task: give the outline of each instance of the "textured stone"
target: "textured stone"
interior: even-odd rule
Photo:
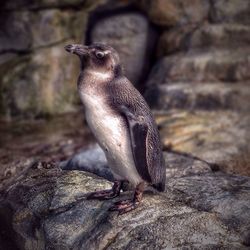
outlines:
[[[187,50],[197,48],[230,48],[234,49],[239,47],[246,46],[247,47],[250,41],[250,29],[248,25],[234,24],[223,23],[221,24],[210,24],[206,23],[200,26],[194,25],[188,25],[179,27],[175,27],[163,33],[159,40],[158,47],[158,56],[166,55],[173,52]]]
[[[82,112],[74,112],[47,119],[27,119],[21,122],[1,121],[0,128],[0,166],[0,192],[5,189],[6,189],[21,176],[25,175],[28,168],[33,164],[41,167],[45,165],[53,165],[53,162],[65,161],[84,149],[94,143],[94,139],[87,126],[84,126]],[[85,161],[81,161],[80,163],[86,162],[92,156],[95,160],[97,156],[95,152],[87,157],[85,152]],[[97,161],[92,161],[92,165],[97,163]]]
[[[0,26],[2,31],[0,35],[0,52],[26,52],[42,46],[50,46],[69,39],[74,39],[79,40],[82,38],[82,24],[86,23],[86,12],[81,11],[50,9],[36,12],[26,11],[3,13],[0,18]],[[78,27],[80,23],[81,27]]]
[[[150,54],[150,50],[149,37],[151,42],[154,40],[154,35],[151,33],[148,21],[144,16],[140,14],[130,13],[123,13],[125,14],[120,14],[109,16],[104,19],[99,20],[96,24],[92,29],[91,34],[91,41],[105,43],[115,48],[118,52],[122,63],[125,67],[125,73],[129,80],[131,80],[134,84],[138,84],[141,78],[144,74],[145,66],[147,68]]]
[[[29,13],[28,12],[10,13],[1,12],[0,19],[0,25],[1,29],[0,38],[0,51],[3,52],[10,50],[24,51],[29,49],[31,47],[32,41],[30,29],[28,22],[29,18],[28,17]]]
[[[75,85],[79,64],[76,58],[68,60],[68,56],[64,50],[65,44],[81,40],[84,36],[87,15],[86,10],[79,9],[77,11],[67,8],[62,10],[58,9],[47,9],[36,11],[9,11],[1,16],[1,30],[0,39],[1,43],[0,48],[0,70],[1,74],[0,79],[0,107],[1,117],[6,118],[16,116],[30,116],[58,114],[74,110],[77,102]]]
[[[84,27],[87,21],[87,15],[86,11],[82,10],[78,11],[70,10],[64,10],[52,9],[50,10],[39,11],[38,13],[32,13],[29,22],[32,22],[31,30],[33,41],[33,47],[46,46],[71,39],[78,41],[84,37],[84,33],[85,29]]]
[[[150,1],[142,0],[138,0],[140,1],[135,1],[148,15],[151,21],[158,25],[167,26],[171,26],[184,25],[192,23],[199,23],[203,21],[207,18],[208,14],[209,6],[209,2],[202,0],[188,0],[184,1],[178,0],[148,0]]]
[[[86,150],[75,155],[71,159],[61,162],[60,162],[59,166],[64,170],[77,170],[86,171],[92,173],[109,180],[111,181],[114,180],[113,174],[112,173],[107,164],[107,161],[104,153],[102,149],[96,144]]]
[[[208,249],[213,248],[236,249],[247,249],[250,218],[250,195],[249,191],[250,183],[249,178],[218,173],[213,173],[207,164],[184,156],[182,157],[173,154],[169,156],[171,168],[176,170],[166,185],[166,192],[157,194],[149,190],[144,196],[143,202],[139,208],[127,214],[118,217],[116,212],[108,212],[108,208],[120,198],[108,201],[85,200],[86,194],[92,191],[110,187],[110,182],[93,177],[86,173],[77,171],[61,171],[56,167],[48,169],[38,168],[40,169],[31,168],[25,177],[10,189],[5,195],[5,199],[1,199],[0,211],[1,223],[0,227],[6,226],[9,234],[3,238],[3,247],[7,239],[17,248],[28,249],[131,249],[153,249],[189,247],[193,249]],[[122,193],[122,198],[128,197],[128,193]]]
[[[250,63],[249,48],[238,48],[240,49],[228,50],[217,50],[213,49],[209,50],[192,50],[185,53],[183,52],[175,54],[171,56],[166,56],[157,63],[152,70],[146,85],[149,86],[155,84],[163,84],[177,82],[217,82],[224,81],[229,82],[246,81],[250,79],[249,64]]]
[[[53,8],[62,9],[69,8],[67,9],[74,8],[83,8],[89,10],[90,10],[101,4],[107,2],[104,0],[98,0],[94,1],[88,0],[15,0],[13,1],[3,0],[3,2],[0,8],[0,9],[7,10],[29,10],[37,10]]]
[[[210,17],[212,22],[227,22],[232,23],[236,22],[237,23],[250,24],[250,3],[249,1],[241,0],[237,1],[237,2],[233,0],[212,0],[211,3]]]
[[[76,85],[75,87],[78,67],[76,58],[68,61],[68,56],[64,51],[64,44],[60,44],[60,45],[42,49],[26,56],[17,57],[8,61],[1,65],[1,76],[0,83],[2,90],[1,97],[3,105],[5,105],[2,109],[5,114],[9,114],[10,116],[21,115],[28,115],[35,116],[41,114],[58,114],[69,111],[74,109],[72,105],[75,101],[76,93]]]
[[[250,149],[249,144],[250,134],[249,130],[250,122],[249,114],[247,112],[243,113],[228,111],[195,111],[191,112],[180,110],[173,110],[158,117],[157,120],[163,144],[165,148],[170,148],[176,152],[190,153],[193,155],[216,165],[222,170],[229,173],[233,173],[250,176]]]
[[[198,110],[210,110],[223,109],[240,110],[247,111],[250,109],[250,105],[249,101],[250,97],[250,90],[249,86],[250,82],[246,82],[239,84],[222,83],[218,82],[219,83],[183,83],[158,85],[154,85],[150,88],[149,88],[145,94],[146,99],[152,108],[159,110],[167,110],[175,108],[179,109]]]

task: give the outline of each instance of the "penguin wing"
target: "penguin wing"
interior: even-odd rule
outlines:
[[[131,147],[135,164],[137,170],[140,176],[146,181],[150,183],[152,182],[151,177],[149,173],[149,168],[146,155],[147,155],[147,142],[146,144],[148,132],[149,129],[147,124],[143,121],[143,117],[134,115],[126,106],[122,105],[119,108],[121,112],[126,119],[129,130],[131,142]]]

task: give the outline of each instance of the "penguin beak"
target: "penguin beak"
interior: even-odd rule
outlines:
[[[83,45],[79,44],[69,44],[71,45],[67,45],[64,47],[67,52],[78,55],[79,56],[83,56],[88,54],[89,50],[88,46]]]

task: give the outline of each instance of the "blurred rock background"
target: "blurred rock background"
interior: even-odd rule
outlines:
[[[95,140],[85,124],[76,90],[76,85],[79,69],[78,59],[67,54],[64,50],[64,46],[69,43],[82,43],[103,42],[109,44],[117,49],[124,65],[126,75],[142,93],[153,110],[161,135],[164,150],[170,154],[176,154],[188,159],[180,162],[181,171],[186,168],[185,161],[192,159],[206,161],[213,172],[222,173],[222,182],[235,186],[229,180],[229,174],[250,176],[250,7],[249,0],[134,0],[100,0],[96,1],[84,0],[17,0],[11,1],[3,0],[0,7],[0,140],[0,190],[9,187],[29,169],[31,165],[40,160],[60,162],[69,158],[94,144]],[[241,245],[221,244],[228,249],[240,249],[250,245],[249,234],[245,233]],[[190,173],[200,174],[192,163]],[[233,228],[239,232],[250,232],[247,228]],[[244,213],[235,204],[236,214]],[[231,228],[232,221],[222,219]],[[176,167],[179,163],[177,156],[174,160]],[[211,176],[214,187],[218,184]],[[95,158],[96,154],[92,153],[90,158]],[[239,240],[229,237],[232,242]],[[245,208],[250,205],[243,202]],[[204,185],[211,185],[204,180]],[[222,186],[221,193],[226,188]],[[218,236],[211,236],[213,240]],[[228,202],[232,201],[230,195]],[[220,243],[215,243],[218,248]]]

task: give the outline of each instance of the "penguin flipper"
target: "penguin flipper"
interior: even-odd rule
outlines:
[[[121,107],[120,105],[120,110],[124,117],[125,117],[129,130],[131,142],[131,147],[135,164],[137,170],[142,179],[150,183],[152,182],[151,177],[149,173],[149,167],[147,161],[147,145],[146,140],[147,142],[148,129],[149,129],[147,124],[143,121],[143,117],[134,115],[128,108],[122,105]]]

